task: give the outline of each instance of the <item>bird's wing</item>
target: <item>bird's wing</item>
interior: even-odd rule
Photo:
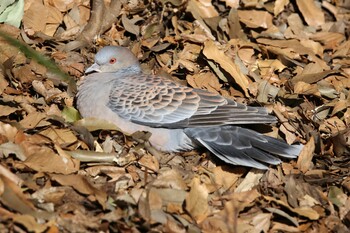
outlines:
[[[299,154],[302,148],[302,145],[289,145],[282,141],[259,133],[252,130],[236,126],[223,126],[221,127],[195,128],[186,128],[184,131],[189,137],[194,139],[209,150],[219,158],[227,163],[246,166],[261,169],[267,169],[267,164],[271,164],[275,165],[281,163],[280,159],[274,156],[275,155],[288,158],[296,158]]]
[[[115,80],[109,98],[108,107],[113,111],[123,118],[139,124],[155,127],[177,128],[194,127],[203,127],[233,124],[246,124],[269,123],[275,122],[275,117],[268,115],[266,108],[256,107],[250,107],[225,98],[217,94],[184,86],[170,80],[155,76],[140,74],[137,77],[133,76]]]

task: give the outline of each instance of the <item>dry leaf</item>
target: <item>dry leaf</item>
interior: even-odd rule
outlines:
[[[236,9],[239,7],[239,0],[221,0],[221,1],[225,2],[226,6]]]
[[[187,7],[187,11],[191,12],[196,17],[197,15],[201,17],[202,19],[206,18],[210,18],[215,17],[219,15],[215,8],[210,0],[190,0],[188,3]]]
[[[215,93],[219,93],[220,90],[222,85],[219,83],[218,79],[213,73],[209,72],[203,72],[198,74],[190,75],[186,76],[186,79],[189,84],[194,88],[203,89],[205,89],[211,92]]]
[[[252,190],[254,186],[255,186],[259,183],[262,176],[263,176],[263,172],[260,170],[256,169],[252,169],[246,176],[244,180],[241,183],[235,190],[235,194],[236,193],[244,192]]]
[[[199,179],[198,177],[194,177],[191,183],[190,189],[191,187],[191,189],[186,198],[186,209],[191,215],[198,223],[202,222],[209,214],[210,212],[208,204],[208,191],[205,185],[201,184]]]
[[[272,19],[273,19],[272,15],[265,11],[247,10],[238,10],[238,15],[240,19],[241,22],[245,24],[249,27],[254,28],[268,28],[272,26]]]
[[[170,170],[162,171],[158,177],[153,183],[153,186],[156,187],[163,188],[167,187],[169,188],[181,190],[185,190],[187,186],[182,177],[177,170],[173,169]]]
[[[302,12],[304,18],[308,25],[315,27],[318,27],[322,26],[325,22],[325,17],[320,5],[317,5],[317,2],[313,0],[297,0],[296,2],[300,11]]]
[[[140,29],[139,26],[135,25],[135,21],[136,22],[133,18],[133,20],[128,19],[124,13],[122,16],[122,22],[125,29],[126,30],[131,33],[137,35],[140,33]]]
[[[138,0],[121,1],[28,0],[24,6],[23,31],[5,23],[0,24],[0,30],[23,42],[55,62],[76,81],[83,75],[85,67],[92,63],[95,52],[105,45],[119,45],[130,48],[137,56],[146,72],[172,79],[182,84],[209,90],[241,103],[265,102],[273,106],[278,122],[267,135],[281,137],[289,143],[299,142],[306,143],[298,161],[285,159],[281,166],[273,166],[261,173],[242,167],[224,165],[215,159],[196,150],[183,153],[161,154],[154,157],[135,147],[134,137],[124,136],[115,125],[93,119],[86,119],[76,122],[79,117],[73,112],[75,104],[70,88],[57,81],[44,65],[25,55],[18,45],[12,46],[0,35],[0,171],[4,178],[0,180],[0,207],[1,229],[30,232],[89,232],[121,230],[127,232],[139,231],[166,232],[314,232],[348,232],[350,180],[343,176],[349,172],[347,155],[350,151],[350,108],[349,103],[350,77],[349,15],[347,1],[231,0],[212,1],[208,0],[161,0],[157,2],[145,2]],[[320,155],[313,157],[313,151],[315,146]],[[142,140],[147,140],[146,133],[141,132]],[[262,200],[260,192],[267,195]],[[323,154],[329,156],[325,162]]]
[[[76,140],[77,142],[77,138],[75,135],[71,130],[67,129],[59,129],[49,128],[40,132],[40,134],[49,138],[53,141],[59,144],[70,144],[75,142]]]
[[[242,169],[241,171],[236,169],[233,169],[227,166],[218,166],[213,169],[213,171],[215,182],[218,185],[223,187],[225,191],[233,186],[243,174],[245,171]]]
[[[2,189],[1,198],[0,202],[12,209],[13,209],[22,214],[27,214],[36,216],[37,212],[37,210],[26,194],[24,194],[20,187],[4,176],[0,174],[0,180],[3,187]]]
[[[152,172],[158,172],[159,168],[159,163],[155,156],[153,156],[149,154],[144,154],[138,162],[143,168],[142,169],[148,172],[154,173]]]
[[[62,175],[54,174],[56,175],[51,175],[52,179],[56,181],[62,185],[69,186],[70,186],[78,191],[78,192],[89,195],[94,195],[103,208],[105,208],[106,204],[107,196],[105,192],[95,187],[86,180],[83,176],[79,175],[72,174],[68,175]]]
[[[266,196],[262,196],[268,201],[272,201],[286,208],[295,213],[310,219],[312,220],[316,220],[319,219],[320,215],[316,211],[311,208],[307,207],[303,207],[293,208],[291,207],[286,203],[281,200],[278,200],[272,197]]]
[[[301,81],[298,81],[294,86],[294,93],[306,95],[310,95],[321,96],[321,93],[320,93],[317,85],[315,84],[309,84],[305,82]]]
[[[44,120],[47,116],[45,113],[39,112],[31,112],[33,113],[29,113],[20,123],[22,126],[23,127],[27,129],[31,129],[36,127],[40,127],[50,125],[50,123]]]
[[[53,173],[66,174],[70,174],[78,171],[80,165],[78,160],[68,157],[63,153],[60,155],[56,154],[53,150],[45,146],[40,146],[42,147],[38,147],[36,151],[28,156],[24,163],[29,167],[36,171]]]
[[[207,58],[212,60],[219,64],[227,73],[231,75],[237,84],[242,88],[245,93],[246,96],[249,96],[248,91],[248,87],[249,83],[248,79],[238,68],[234,62],[230,58],[225,55],[223,51],[219,50],[219,49],[215,44],[213,41],[209,40],[205,42],[204,46],[203,53]]]
[[[287,0],[276,0],[274,6],[274,15],[276,16],[280,14],[289,3],[291,1]]]

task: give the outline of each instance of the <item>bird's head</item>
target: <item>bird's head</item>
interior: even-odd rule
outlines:
[[[87,74],[93,72],[110,73],[114,73],[124,69],[129,69],[137,71],[141,71],[140,65],[138,60],[132,52],[127,48],[119,46],[106,46],[97,53],[95,57],[95,63],[86,69],[85,73]]]

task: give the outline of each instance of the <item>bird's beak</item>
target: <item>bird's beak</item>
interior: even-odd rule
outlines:
[[[85,70],[85,74],[91,73],[94,72],[101,72],[100,68],[99,70],[100,66],[96,63],[93,64]]]

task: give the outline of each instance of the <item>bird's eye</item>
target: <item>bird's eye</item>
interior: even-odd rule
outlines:
[[[111,58],[109,61],[110,64],[114,64],[117,60],[116,58]]]

